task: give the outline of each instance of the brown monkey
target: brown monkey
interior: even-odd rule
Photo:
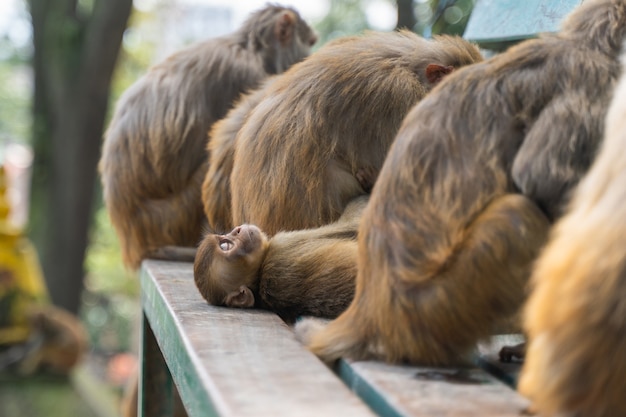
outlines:
[[[355,174],[367,170],[378,172],[401,121],[412,105],[419,101],[441,78],[456,68],[482,60],[478,47],[458,37],[442,36],[428,41],[409,31],[387,33],[369,32],[363,35],[342,38],[330,43],[274,80],[265,90],[265,96],[251,111],[237,135],[231,178],[233,224],[252,223],[271,235],[283,230],[295,230],[318,227],[336,220],[350,200],[366,193]]]
[[[472,349],[480,338],[488,336],[498,321],[516,313],[523,302],[531,266],[547,238],[551,218],[558,217],[570,189],[587,170],[602,135],[603,118],[620,70],[618,56],[626,30],[626,3],[622,0],[591,0],[584,3],[567,17],[560,33],[526,41],[489,60],[456,71],[409,112],[384,163],[359,229],[359,263],[355,297],[348,310],[321,330],[302,321],[297,331],[315,353],[328,362],[342,356],[358,359],[374,357],[391,362],[406,361],[427,364],[445,364],[454,362]]]
[[[16,368],[20,374],[29,375],[42,370],[58,374],[67,375],[83,358],[89,346],[87,333],[80,321],[73,315],[61,308],[51,305],[31,305],[27,312],[27,318],[33,330],[30,339],[26,344],[13,347],[2,354],[0,358],[0,369],[7,367]]]
[[[106,134],[99,168],[104,188],[104,199],[112,222],[120,238],[124,262],[135,269],[146,254],[163,246],[195,246],[200,238],[204,218],[201,197],[201,185],[207,170],[206,133],[213,122],[223,117],[241,93],[258,87],[269,74],[281,73],[291,65],[307,56],[317,37],[294,9],[269,5],[250,16],[240,29],[232,34],[198,43],[176,53],[152,68],[123,94],[117,105]]]
[[[31,309],[29,316],[36,330],[41,332],[43,336],[43,342],[36,356],[38,365],[54,372],[66,374],[81,361],[87,351],[89,345],[87,333],[79,319],[65,310],[51,305]]]
[[[337,222],[314,229],[278,233],[270,239],[255,225],[243,225],[235,228],[228,234],[207,234],[200,245],[194,267],[195,282],[201,294],[210,304],[246,308],[258,307],[274,311],[287,320],[293,320],[302,314],[333,318],[340,314],[349,304],[353,297],[355,288],[357,245],[356,236],[361,213],[367,202],[367,197],[362,196],[349,203],[344,212]]]
[[[582,180],[575,193],[568,212],[553,229],[550,240],[538,261],[532,276],[533,291],[525,308],[525,327],[529,336],[528,350],[519,381],[519,390],[533,401],[533,407],[543,416],[582,416],[609,417],[626,415],[626,398],[622,384],[626,378],[626,257],[624,253],[626,246],[626,126],[626,76],[623,76],[607,115],[605,138],[598,156],[587,176]]]
[[[224,233],[233,229],[231,209],[230,175],[233,167],[236,135],[252,110],[265,96],[265,89],[273,82],[274,77],[267,79],[261,88],[251,93],[244,95],[226,117],[216,122],[209,133],[209,139],[207,150],[210,156],[209,168],[202,187],[202,196],[205,212],[210,230],[215,233]],[[366,193],[370,193],[378,173],[371,167],[366,167],[358,170],[355,176],[361,187]],[[176,248],[180,260],[181,248]],[[165,253],[163,258],[173,258]],[[194,257],[190,256],[192,263]]]
[[[202,200],[210,231],[216,233],[223,233],[233,229],[231,210],[230,176],[233,166],[236,135],[252,110],[265,96],[265,88],[270,85],[275,77],[270,77],[264,82],[262,87],[253,92],[242,96],[225,117],[214,124],[209,133],[209,140],[207,146],[207,151],[209,155],[209,167],[202,186]]]

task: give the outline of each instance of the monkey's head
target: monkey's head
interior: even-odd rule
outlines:
[[[264,8],[252,14],[249,19],[245,22],[240,30],[249,34],[248,42],[257,50],[261,52],[264,62],[265,70],[270,74],[282,73],[292,65],[300,61],[309,55],[311,47],[317,42],[318,37],[314,31],[301,17],[294,8],[270,4]]]
[[[225,305],[231,307],[249,308],[255,306],[254,292],[258,284],[258,274],[269,245],[268,237],[256,226],[245,224],[234,228],[229,234],[207,234],[199,246],[194,263],[194,277],[196,285],[201,294],[211,305]]]
[[[477,45],[467,41],[458,36],[446,35],[437,35],[433,37],[433,48],[431,62],[426,65],[424,75],[426,80],[425,85],[428,91],[433,88],[448,75],[457,69],[475,63],[483,61],[484,59]]]

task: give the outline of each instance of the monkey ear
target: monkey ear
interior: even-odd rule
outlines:
[[[432,84],[436,84],[442,80],[445,76],[449,74],[454,70],[454,66],[445,66],[437,64],[429,64],[426,68],[425,72],[427,80]]]
[[[275,36],[278,41],[284,46],[293,39],[294,30],[296,22],[296,17],[290,11],[286,11],[281,14],[277,20],[275,28]]]
[[[232,307],[245,308],[250,308],[254,306],[254,296],[251,290],[247,286],[241,285],[239,289],[228,294],[225,301],[226,306]]]

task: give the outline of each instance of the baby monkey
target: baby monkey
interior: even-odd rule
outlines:
[[[277,233],[271,239],[255,225],[246,224],[236,227],[229,234],[207,234],[199,246],[194,265],[194,276],[197,287],[203,297],[212,305],[245,308],[261,308],[274,311],[287,321],[292,321],[303,314],[333,319],[346,309],[354,297],[357,256],[357,230],[362,211],[369,199],[365,196],[354,199],[347,207],[342,215],[336,222],[319,228]]]

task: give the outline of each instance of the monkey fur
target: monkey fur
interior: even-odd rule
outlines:
[[[568,212],[554,227],[549,242],[539,258],[531,279],[533,289],[524,310],[525,326],[529,339],[526,357],[519,380],[518,390],[533,401],[533,409],[543,416],[574,417],[579,416],[609,417],[626,415],[626,397],[622,386],[626,376],[626,257],[624,251],[626,244],[626,115],[626,75],[622,77],[607,115],[604,141],[595,162],[576,190]]]
[[[196,43],[176,53],[153,67],[126,91],[117,103],[114,114],[106,132],[99,166],[103,187],[105,203],[113,225],[120,239],[124,263],[136,269],[145,256],[162,246],[195,247],[201,237],[202,226],[205,222],[201,197],[201,185],[207,170],[206,135],[210,125],[223,117],[241,93],[257,88],[268,75],[280,73],[309,54],[311,45],[317,40],[316,36],[295,10],[275,5],[269,5],[250,16],[240,29],[229,35]]]
[[[208,221],[208,228],[214,233],[225,233],[233,228],[231,209],[230,177],[234,161],[235,143],[237,133],[246,120],[248,115],[265,96],[265,90],[275,78],[270,76],[260,88],[241,97],[236,104],[223,119],[216,122],[210,130],[207,151],[210,156],[208,170],[202,185],[202,200],[204,207],[204,211]]]
[[[428,40],[406,31],[383,33],[370,32],[360,35],[341,38],[326,45],[275,79],[265,90],[265,96],[251,110],[236,137],[231,178],[232,224],[255,224],[270,236],[280,231],[314,228],[336,221],[350,199],[366,193],[357,177],[357,173],[367,169],[378,173],[403,118],[412,106],[446,75],[456,68],[482,60],[478,47],[458,37],[442,36]]]
[[[195,282],[200,293],[210,304],[247,308],[257,307],[274,311],[289,322],[303,315],[309,315],[328,318],[337,317],[349,304],[353,297],[356,277],[357,235],[358,224],[363,210],[367,203],[367,196],[362,196],[349,203],[341,217],[334,223],[314,229],[283,232],[278,233],[270,239],[254,225],[243,225],[224,235],[208,234],[200,244],[194,267]]]
[[[604,116],[620,71],[619,54],[626,29],[626,3],[622,0],[587,0],[566,18],[559,33],[525,41],[488,60],[455,71],[410,111],[403,123],[376,182],[359,231],[358,273],[354,300],[344,313],[324,327],[304,320],[296,325],[297,336],[327,363],[342,357],[438,365],[462,361],[480,339],[489,336],[499,321],[519,312],[525,298],[532,265],[547,239],[551,221],[560,216],[570,190],[587,171],[603,133]]]

